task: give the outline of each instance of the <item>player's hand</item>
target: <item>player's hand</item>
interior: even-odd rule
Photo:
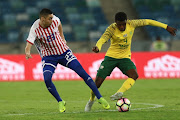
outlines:
[[[92,51],[96,53],[100,52],[99,51],[98,47],[96,46],[92,48]]]
[[[177,29],[169,26],[168,25],[166,29],[171,35],[175,36],[176,34]]]
[[[26,53],[26,59],[29,60],[27,59],[32,58],[31,54],[30,53]]]

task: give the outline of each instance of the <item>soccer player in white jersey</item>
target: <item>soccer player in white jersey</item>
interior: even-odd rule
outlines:
[[[42,59],[43,74],[45,83],[47,88],[51,94],[55,97],[59,104],[59,111],[61,112],[65,112],[66,108],[65,107],[65,101],[61,99],[61,98],[56,89],[52,81],[52,76],[55,70],[58,63],[75,71],[85,82],[92,90],[95,94],[98,99],[98,102],[102,105],[104,109],[109,109],[110,107],[108,103],[101,95],[92,79],[86,72],[73,54],[72,52],[66,44],[66,41],[64,36],[63,33],[62,25],[59,18],[54,15],[53,15],[52,11],[46,8],[45,8],[40,11],[39,17],[41,17],[39,19],[35,21],[30,30],[29,35],[27,39],[27,43],[25,49],[26,59],[32,58],[30,51],[33,44],[35,45]]]

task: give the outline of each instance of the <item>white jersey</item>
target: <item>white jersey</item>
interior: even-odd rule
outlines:
[[[69,49],[69,48],[66,44],[62,39],[59,32],[58,27],[61,23],[60,24],[60,19],[54,15],[52,21],[53,21],[50,27],[46,28],[42,28],[39,23],[40,21],[40,19],[36,20],[32,26],[30,30],[29,35],[27,39],[27,43],[28,42],[35,45],[37,49],[41,56],[41,57],[53,55],[60,55],[64,53],[65,51]]]

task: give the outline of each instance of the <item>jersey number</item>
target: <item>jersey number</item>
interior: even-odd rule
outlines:
[[[124,42],[128,43],[127,42],[127,38],[123,40],[125,41]]]
[[[69,51],[65,56],[65,57],[67,61],[71,61],[72,59],[77,58],[72,54],[73,53]]]
[[[54,40],[55,40],[55,35],[52,33],[51,35],[47,36],[47,41],[50,42]]]

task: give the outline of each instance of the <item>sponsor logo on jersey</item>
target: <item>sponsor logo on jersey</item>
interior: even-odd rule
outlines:
[[[168,54],[161,57],[158,57],[151,60],[147,61],[147,65],[144,68],[144,73],[145,77],[150,78],[175,78],[180,77],[180,58],[174,57],[176,56],[168,55]]]

